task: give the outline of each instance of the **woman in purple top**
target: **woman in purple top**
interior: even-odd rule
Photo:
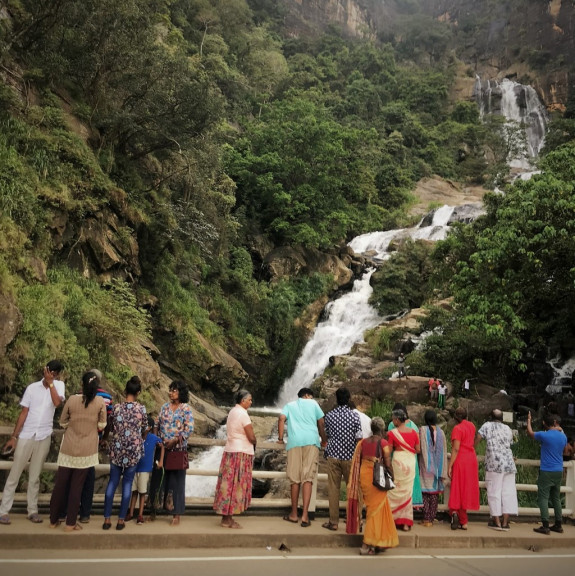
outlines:
[[[147,419],[145,407],[136,401],[141,389],[141,380],[135,375],[127,382],[125,390],[125,401],[114,406],[111,418],[113,437],[109,445],[110,467],[110,477],[105,496],[104,520],[103,529],[108,530],[111,526],[111,517],[114,494],[122,475],[122,497],[116,530],[123,530],[125,526],[125,519],[131,499],[132,485],[137,465],[143,453],[143,438],[142,433],[146,429]]]

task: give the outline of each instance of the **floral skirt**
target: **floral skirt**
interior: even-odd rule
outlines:
[[[251,502],[252,492],[252,472],[254,456],[240,452],[224,452],[221,461],[215,495],[213,509],[219,514],[226,516],[238,514],[248,509]]]

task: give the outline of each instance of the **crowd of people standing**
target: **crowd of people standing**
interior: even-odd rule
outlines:
[[[510,530],[510,517],[517,515],[516,469],[512,451],[515,435],[503,420],[503,412],[496,409],[478,431],[461,405],[454,412],[455,423],[451,433],[451,458],[447,459],[447,439],[434,410],[426,410],[420,428],[409,417],[406,406],[398,403],[393,407],[388,428],[379,416],[371,419],[356,408],[346,387],[336,390],[337,407],[324,414],[310,388],[301,388],[296,399],[284,406],[278,420],[278,443],[286,442],[287,462],[286,474],[290,485],[291,509],[282,520],[309,528],[311,522],[309,507],[321,450],[328,466],[329,519],[321,526],[332,531],[339,530],[339,504],[342,479],[347,487],[346,533],[355,533],[363,526],[362,555],[374,555],[399,544],[397,531],[410,531],[414,523],[414,509],[423,510],[422,527],[432,527],[436,519],[439,500],[449,482],[450,486],[448,504],[451,530],[468,530],[468,510],[479,510],[479,474],[475,447],[485,441],[485,481],[490,514],[489,527],[499,531]],[[138,523],[144,523],[143,513],[146,494],[152,510],[151,520],[161,507],[172,517],[171,524],[177,526],[185,509],[185,482],[188,459],[187,442],[195,426],[186,383],[176,380],[169,385],[169,400],[161,406],[156,423],[138,400],[143,385],[136,375],[126,383],[123,401],[113,405],[109,394],[102,387],[102,374],[93,368],[81,378],[81,392],[65,399],[65,384],[60,379],[64,366],[54,359],[44,367],[42,379],[28,386],[21,400],[21,411],[4,452],[14,452],[14,463],[7,478],[0,507],[0,524],[10,524],[9,514],[21,473],[29,463],[28,518],[33,523],[43,522],[38,512],[39,475],[49,450],[55,409],[63,404],[60,422],[64,432],[50,505],[50,528],[56,528],[65,520],[65,532],[78,531],[89,518],[91,507],[82,493],[93,491],[94,482],[90,477],[99,461],[99,448],[106,447],[110,462],[110,475],[105,494],[103,530],[110,530],[114,495],[121,480],[121,497],[116,530],[123,530],[132,516],[139,496]],[[240,390],[226,420],[227,439],[220,465],[213,509],[221,518],[222,528],[242,528],[234,517],[250,508],[252,493],[252,471],[257,440],[248,410],[252,404],[252,396],[248,390]],[[534,433],[529,412],[526,433],[541,445],[541,464],[537,485],[542,524],[534,530],[540,534],[563,533],[560,494],[564,455],[569,447],[559,416],[547,411],[542,418],[543,430]],[[392,489],[382,490],[374,480],[374,468],[381,465],[387,471]],[[549,501],[554,509],[554,524],[549,524]],[[442,382],[436,387],[440,401]],[[300,492],[304,506],[299,514]]]

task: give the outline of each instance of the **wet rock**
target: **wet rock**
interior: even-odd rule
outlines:
[[[0,326],[3,328],[0,331],[0,357],[4,355],[9,344],[11,343],[18,333],[23,321],[22,315],[17,307],[11,297],[5,294],[0,294]]]

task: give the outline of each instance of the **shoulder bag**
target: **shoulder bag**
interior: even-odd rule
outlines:
[[[377,445],[377,459],[374,463],[373,474],[373,485],[377,488],[383,491],[388,491],[394,489],[395,485],[390,473],[384,463],[381,445],[381,440],[378,440]]]

